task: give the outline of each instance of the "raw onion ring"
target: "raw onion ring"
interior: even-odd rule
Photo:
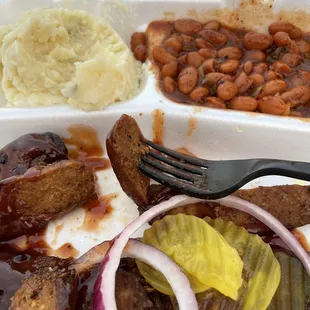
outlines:
[[[146,263],[159,271],[164,275],[171,286],[174,292],[179,305],[180,310],[188,310],[186,309],[198,310],[198,306],[195,294],[191,288],[190,283],[188,279],[181,269],[171,258],[161,251],[151,246],[134,239],[130,239],[127,244],[122,254],[122,257],[130,257],[138,259]],[[100,272],[96,282],[93,303],[95,310],[116,309],[116,303],[113,305],[105,302],[105,290],[97,287],[98,283],[100,283],[102,279],[103,273]],[[105,252],[100,251],[96,253],[90,252],[91,259],[97,258]],[[98,245],[99,249],[102,244]]]
[[[247,213],[259,220],[267,226],[279,236],[285,243],[294,254],[299,258],[307,272],[310,276],[310,257],[302,246],[290,231],[283,226],[283,224],[268,212],[263,209],[252,203],[231,195],[224,198],[219,199],[213,201],[221,205],[236,209]]]
[[[171,258],[161,251],[152,246],[143,243],[137,240],[131,239],[125,249],[125,254],[131,257],[136,258],[151,266],[161,272],[165,277],[171,286],[179,305],[179,309],[198,309],[198,306],[195,294],[191,288],[190,283],[188,279],[181,269],[178,264],[174,262]]]

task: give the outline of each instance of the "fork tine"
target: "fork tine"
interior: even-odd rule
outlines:
[[[138,164],[139,169],[146,175],[148,176],[159,183],[169,187],[175,189],[184,194],[185,194],[199,198],[212,199],[212,193],[210,193],[206,190],[198,187],[193,184],[183,180],[181,180],[166,174],[148,165],[147,163],[140,161]],[[210,196],[208,195],[211,194]]]
[[[179,178],[192,182],[194,182],[198,180],[198,176],[193,174],[189,172],[185,172],[179,169],[171,167],[165,164],[162,164],[160,161],[156,160],[153,159],[147,156],[144,156],[140,159],[144,162],[163,172],[167,173],[176,177]]]
[[[170,158],[159,153],[157,153],[153,151],[149,151],[146,156],[151,156],[174,167],[179,168],[186,171],[197,174],[198,175],[202,175],[204,171],[204,170],[193,165],[188,164],[180,162],[181,161],[174,160]]]
[[[146,143],[146,144],[159,151],[165,154],[180,160],[180,161],[184,161],[191,164],[202,167],[204,167],[208,168],[208,161],[206,160],[201,159],[192,157],[193,156],[184,155],[176,151],[174,151],[163,146],[161,146],[152,142],[152,141],[147,140]]]

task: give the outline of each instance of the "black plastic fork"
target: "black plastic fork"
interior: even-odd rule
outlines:
[[[158,182],[166,186],[177,190],[180,192],[194,197],[206,199],[218,199],[229,195],[239,189],[247,183],[256,178],[268,175],[279,175],[303,180],[310,181],[310,163],[292,161],[269,159],[256,159],[234,160],[214,161],[202,159],[182,154],[178,152],[156,144],[150,141],[146,141],[147,145],[150,146],[149,152],[142,156],[138,166],[143,173]]]

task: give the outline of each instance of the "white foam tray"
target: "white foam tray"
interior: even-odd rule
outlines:
[[[185,105],[176,104],[166,99],[157,89],[154,77],[151,72],[147,72],[145,85],[137,97],[129,101],[112,105],[103,111],[87,113],[64,107],[55,107],[40,109],[0,109],[0,148],[25,133],[51,131],[62,136],[68,135],[67,128],[72,125],[83,124],[91,126],[97,131],[104,146],[107,133],[123,112],[136,118],[146,138],[152,138],[153,110],[158,109],[164,111],[164,144],[172,148],[186,147],[198,156],[210,159],[230,159],[259,157],[306,161],[310,161],[310,126],[308,122],[294,118],[276,117],[260,114],[227,111],[205,108],[198,109]],[[129,42],[130,34],[136,30],[144,30],[150,21],[164,17],[205,16],[206,10],[215,8],[223,10],[237,5],[235,0],[209,1],[128,1],[124,2],[82,1],[0,0],[0,24],[13,23],[20,12],[37,7],[48,7],[59,6],[85,10],[106,19],[118,31],[125,41]],[[118,233],[132,220],[138,215],[136,206],[121,190],[112,170],[108,169],[98,174],[102,194],[118,193],[118,198],[112,200],[113,213],[101,222],[97,231],[90,233],[82,229],[85,214],[82,209],[75,210],[70,214],[49,224],[46,237],[52,248],[56,249],[69,242],[78,250],[80,255],[99,242],[113,238]],[[274,177],[265,177],[253,181],[248,187],[262,185],[289,184],[293,183],[302,184],[306,183],[286,178]],[[263,14],[268,25],[275,17],[272,12],[278,12],[281,7],[292,8],[292,0],[274,1],[273,8],[264,13],[260,13],[260,9],[251,10],[258,14]],[[310,1],[295,0],[294,4],[305,10],[306,6],[310,11]],[[56,227],[64,223],[61,233],[56,233]],[[258,18],[264,27],[261,16],[256,16],[252,21]],[[195,124],[191,134],[188,129]],[[304,24],[303,29],[309,25]],[[267,0],[264,5],[269,5]]]

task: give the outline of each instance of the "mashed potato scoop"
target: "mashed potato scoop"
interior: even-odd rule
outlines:
[[[87,110],[101,110],[111,103],[128,99],[138,93],[142,69],[140,63],[135,60],[133,55],[128,47],[114,30],[95,17],[83,11],[73,11],[62,9],[35,10],[23,13],[15,25],[7,25],[0,27],[0,44],[2,43],[0,59],[2,63],[0,67],[1,86],[10,107],[31,107],[68,104],[76,108]]]

